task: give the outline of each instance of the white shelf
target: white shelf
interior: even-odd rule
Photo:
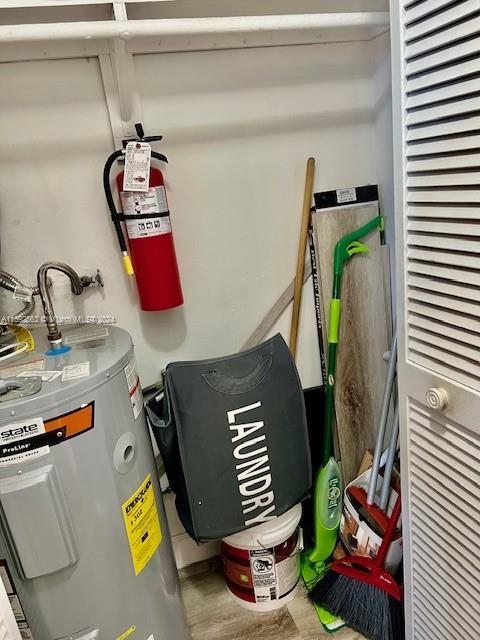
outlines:
[[[156,53],[178,51],[237,48],[368,40],[389,29],[389,15],[386,11],[325,12],[286,13],[279,15],[271,13],[272,3],[264,5],[269,12],[264,15],[217,15],[201,17],[184,16],[186,4],[177,0],[134,0],[105,3],[101,0],[2,0],[0,4],[0,61],[36,59],[50,59],[100,55],[112,52],[114,40],[122,40],[130,53]],[[209,11],[223,9],[232,11],[232,3],[209,4]],[[161,5],[170,7],[168,14],[180,17],[162,17]],[[129,19],[128,4],[135,5],[135,19]],[[308,8],[313,6],[307,2],[303,6]],[[172,10],[178,4],[179,12]],[[289,6],[283,1],[282,8]],[[299,4],[293,9],[298,12]]]
[[[198,36],[249,34],[270,32],[313,31],[328,29],[382,28],[388,26],[388,14],[381,12],[370,13],[336,13],[222,17],[129,20],[93,21],[23,24],[0,26],[0,43],[62,40],[84,40],[108,38],[118,38],[128,41],[138,38],[157,37]]]
[[[94,5],[113,5],[116,0],[87,0],[0,0],[0,9],[19,9],[32,8],[55,7],[89,6]],[[137,4],[147,2],[174,2],[179,0],[122,0],[122,2],[118,2],[116,3],[129,4]]]

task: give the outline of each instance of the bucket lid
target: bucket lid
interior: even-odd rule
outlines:
[[[228,545],[246,550],[251,549],[260,549],[264,547],[274,547],[286,541],[295,531],[299,524],[302,513],[302,509],[301,504],[297,504],[282,515],[259,525],[250,528],[227,537],[224,540]]]

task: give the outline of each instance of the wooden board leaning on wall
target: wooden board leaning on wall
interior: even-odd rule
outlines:
[[[355,477],[366,450],[374,447],[384,385],[386,370],[383,354],[389,348],[390,324],[388,305],[390,284],[385,275],[385,248],[381,245],[379,232],[374,232],[364,242],[370,249],[370,253],[356,255],[345,265],[342,288],[342,311],[336,375],[335,406],[337,425],[338,458],[342,468],[345,485]],[[333,255],[336,242],[343,236],[362,226],[378,214],[377,202],[320,210],[312,214],[322,307],[324,312],[328,310],[331,294],[333,274]],[[327,344],[328,324],[325,320],[323,327],[325,345]]]

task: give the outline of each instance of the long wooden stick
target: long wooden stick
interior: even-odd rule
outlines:
[[[293,299],[294,291],[294,281],[293,279],[270,308],[257,326],[240,348],[241,351],[248,349],[257,345],[264,340],[277,321]],[[304,267],[304,283],[312,273],[312,267],[309,259],[306,259]]]
[[[315,166],[315,158],[309,158],[307,164],[302,214],[300,234],[294,290],[293,306],[292,315],[289,347],[294,359],[296,354],[298,334],[301,301],[304,277],[304,267],[311,207]]]

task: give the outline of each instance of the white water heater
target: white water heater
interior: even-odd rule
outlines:
[[[187,640],[190,636],[186,624],[168,529],[133,356],[133,347],[129,333],[110,326],[102,338],[76,344],[68,351],[60,350],[58,355],[45,355],[50,349],[43,331],[33,332],[36,347],[15,364],[15,370],[0,371],[1,377],[10,376],[0,398],[0,572],[24,640]],[[69,343],[69,332],[63,335]]]

